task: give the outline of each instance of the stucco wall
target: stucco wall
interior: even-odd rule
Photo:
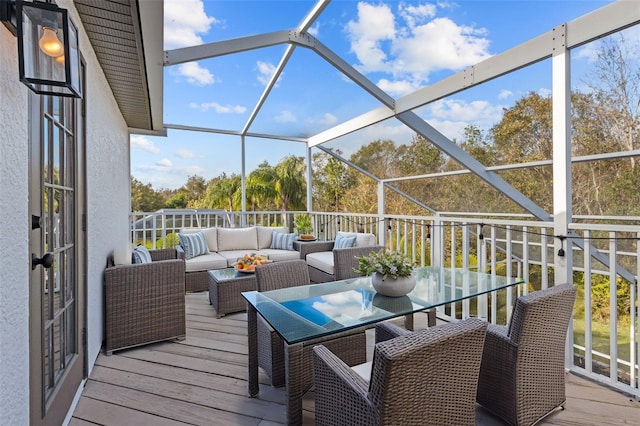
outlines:
[[[28,90],[18,79],[17,47],[16,38],[0,23],[0,201],[0,277],[0,390],[0,410],[3,424],[20,425],[29,424],[28,402],[29,398],[29,321],[28,302],[29,298],[28,195],[28,130],[27,126]]]
[[[0,263],[0,390],[0,409],[3,424],[29,425],[29,335],[28,286],[30,269],[28,203],[28,90],[18,79],[16,38],[0,23],[0,187],[0,200],[10,201],[0,203],[0,253],[4,261]],[[129,163],[129,137],[127,128],[81,24],[79,24],[81,51],[86,62],[87,85],[85,95],[87,102],[86,130],[87,258],[87,316],[89,369],[92,369],[101,348],[103,337],[103,273],[107,256],[113,252],[120,260],[125,258],[129,248],[128,238],[130,202]],[[69,9],[75,23],[81,23],[71,0],[57,0],[58,6]]]

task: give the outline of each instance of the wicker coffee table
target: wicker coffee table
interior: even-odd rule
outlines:
[[[238,272],[235,268],[214,269],[208,272],[209,278],[209,297],[210,303],[216,311],[216,317],[219,318],[228,313],[246,311],[246,300],[242,297],[241,293],[247,291],[253,291],[257,290],[257,282],[253,273],[244,273]]]

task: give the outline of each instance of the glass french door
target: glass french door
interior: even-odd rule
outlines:
[[[63,97],[30,94],[31,119],[30,140],[30,219],[31,228],[30,243],[31,253],[30,300],[30,401],[31,425],[59,425],[63,422],[79,386],[85,375],[85,346],[83,342],[84,322],[84,233],[82,229],[83,201],[83,133],[82,100]]]

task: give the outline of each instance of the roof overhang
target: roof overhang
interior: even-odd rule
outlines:
[[[84,27],[127,125],[132,133],[165,134],[163,126],[163,31],[164,9],[162,1],[150,1],[128,0],[123,1],[99,0],[73,0],[77,9]]]

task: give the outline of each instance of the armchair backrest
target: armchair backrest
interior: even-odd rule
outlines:
[[[257,266],[255,270],[255,274],[257,285],[257,290],[261,292],[271,290],[309,284],[310,280],[307,264],[303,259],[274,262],[263,265]]]
[[[418,331],[376,344],[374,351],[373,364],[368,396],[382,425],[394,419],[401,419],[408,424],[475,424],[475,399],[479,372],[487,324],[479,319],[470,319],[464,321],[453,323]]]
[[[510,340],[522,350],[530,347],[534,349],[545,350],[551,346],[563,348],[566,335],[573,310],[576,293],[576,287],[572,284],[562,284],[543,290],[533,292],[517,299],[512,317],[509,325],[508,334]]]

